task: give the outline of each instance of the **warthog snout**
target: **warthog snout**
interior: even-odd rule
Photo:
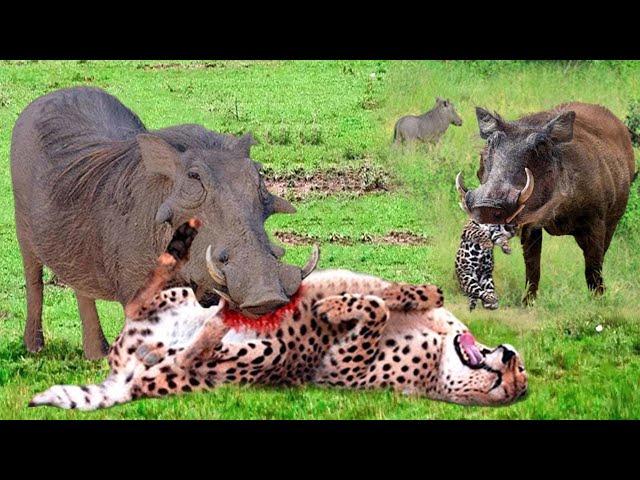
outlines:
[[[285,305],[289,302],[289,298],[278,292],[267,292],[267,293],[256,298],[249,299],[239,306],[240,310],[247,313],[258,316],[268,313],[275,310],[280,307]]]
[[[227,301],[232,309],[239,310],[244,314],[250,316],[260,316],[287,304],[292,296],[296,293],[302,280],[314,270],[319,259],[319,249],[315,245],[306,265],[301,268],[290,265],[283,264],[273,259],[261,262],[256,262],[253,271],[247,272],[247,265],[238,265],[231,262],[225,265],[221,264],[219,255],[216,262],[210,245],[206,251],[206,263],[210,276],[214,283],[212,290]]]
[[[510,224],[524,208],[533,191],[534,185],[534,177],[529,169],[525,168],[526,181],[525,186],[521,189],[514,188],[506,183],[497,186],[488,184],[484,184],[475,190],[467,190],[464,184],[461,171],[456,177],[456,187],[460,197],[460,207],[475,220],[480,223],[495,224]]]

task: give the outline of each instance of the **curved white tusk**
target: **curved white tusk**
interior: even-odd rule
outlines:
[[[525,205],[524,202],[523,204],[519,206],[517,210],[509,217],[505,220],[505,224],[510,224],[515,217],[524,209]]]
[[[230,297],[227,293],[221,291],[214,287],[212,287],[212,290],[224,300],[225,300],[228,302],[232,302],[232,301]]]
[[[212,252],[211,254],[212,248],[210,244],[206,251],[206,262],[209,273],[215,282],[222,286],[226,286],[226,282],[224,274],[214,263],[212,259]]]
[[[316,267],[319,260],[319,248],[317,244],[314,244],[312,252],[309,259],[307,263],[301,270],[301,275],[302,279],[306,278]]]
[[[461,210],[463,210],[466,214],[471,215],[471,213],[467,206],[466,207],[466,202],[462,202],[462,201],[457,204],[460,206]]]
[[[526,183],[524,187],[521,191],[519,195],[518,202],[519,205],[524,205],[525,203],[530,197],[533,192],[534,186],[534,178],[530,170],[525,167],[526,179],[527,177]]]
[[[470,217],[471,213],[467,205],[466,199],[466,195],[467,191],[464,185],[464,182],[462,176],[462,172],[459,172],[456,177],[456,188],[460,196],[460,200],[459,205],[464,212],[466,212]]]
[[[466,195],[467,191],[464,185],[464,182],[462,176],[462,172],[459,172],[456,177],[455,184],[456,182],[456,188],[461,197],[463,197]]]

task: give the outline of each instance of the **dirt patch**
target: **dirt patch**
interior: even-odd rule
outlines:
[[[337,233],[331,234],[324,238],[306,234],[299,234],[294,232],[276,231],[273,235],[284,244],[293,245],[308,245],[326,243],[342,245],[370,244],[383,245],[407,245],[414,246],[431,244],[431,239],[426,236],[405,231],[399,231],[393,230],[382,236],[378,235],[362,234],[360,237],[354,238]]]
[[[320,243],[320,241],[317,237],[305,234],[299,234],[292,232],[276,231],[274,234],[275,237],[283,243],[289,245],[311,245],[315,243]]]
[[[378,243],[397,245],[426,245],[431,243],[431,239],[425,236],[406,231],[399,231],[393,230],[373,242]]]
[[[389,191],[392,187],[392,178],[384,169],[365,162],[362,166],[355,168],[334,168],[311,173],[300,170],[284,174],[279,174],[271,172],[265,172],[265,181],[271,192],[291,200],[301,200],[311,195],[326,196],[338,193],[348,193],[354,195],[362,195],[368,193],[380,191]]]

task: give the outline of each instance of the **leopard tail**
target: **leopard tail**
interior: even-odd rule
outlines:
[[[87,411],[101,408],[105,408],[132,400],[133,395],[132,390],[125,376],[121,374],[115,375],[111,374],[103,383],[78,386],[80,385],[56,385],[34,396],[30,402],[28,407],[45,406],[53,406],[64,409],[75,409]]]

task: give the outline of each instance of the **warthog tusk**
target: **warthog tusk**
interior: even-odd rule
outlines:
[[[527,201],[533,193],[534,185],[534,178],[530,170],[525,167],[526,179],[526,183],[523,189],[519,192],[518,203],[519,207],[517,209],[510,217],[506,219],[505,223],[510,223],[524,208]]]
[[[471,213],[467,206],[466,207],[466,202],[465,202],[462,201],[457,204],[460,206],[461,210],[463,210],[466,214],[471,215]]]
[[[527,177],[526,183],[524,187],[521,191],[519,195],[518,202],[519,205],[524,205],[525,203],[530,197],[533,192],[534,186],[534,178],[530,170],[525,167],[526,179]]]
[[[456,188],[460,196],[460,200],[459,205],[463,211],[470,215],[472,215],[467,205],[466,200],[466,195],[467,191],[464,185],[464,182],[462,176],[462,172],[459,172],[456,177],[455,184],[456,182]]]
[[[215,282],[222,286],[226,286],[226,282],[224,274],[214,263],[212,259],[212,252],[211,254],[212,248],[210,244],[206,251],[206,262],[208,270],[211,276]]]
[[[214,287],[212,287],[212,290],[223,299],[228,302],[231,303],[232,303],[232,301],[229,295]]]
[[[519,206],[517,210],[509,217],[505,220],[505,224],[509,224],[524,208],[525,206],[524,202],[523,204]]]
[[[464,185],[464,182],[462,176],[462,172],[459,172],[456,177],[455,184],[456,182],[456,188],[461,197],[463,197],[466,195],[467,191]]]
[[[319,248],[317,244],[314,244],[312,252],[309,259],[307,263],[301,270],[301,275],[302,279],[306,278],[316,267],[319,260]]]

